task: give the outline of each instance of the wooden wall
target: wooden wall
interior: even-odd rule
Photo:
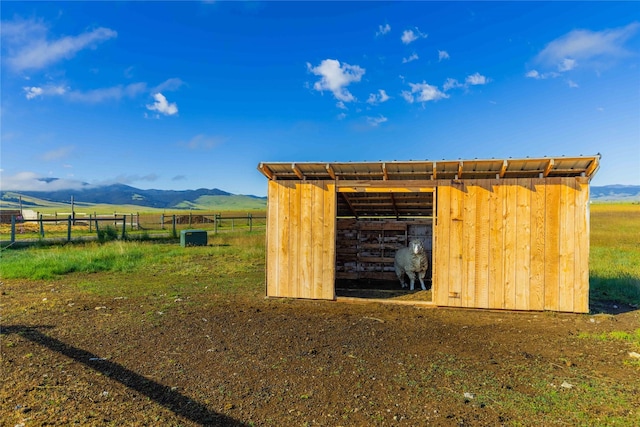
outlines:
[[[588,182],[587,178],[552,178],[540,179],[520,178],[495,180],[466,180],[459,183],[440,180],[437,191],[437,217],[435,229],[434,268],[434,300],[436,305],[444,306],[524,310],[544,310],[588,313],[588,259],[589,253]]]
[[[335,265],[335,243],[336,197],[335,186],[332,181],[270,181],[268,185],[267,233],[267,257],[266,290],[267,296],[320,299],[334,299]]]

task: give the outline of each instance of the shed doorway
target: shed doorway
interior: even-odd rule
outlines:
[[[347,186],[337,188],[337,206],[335,254],[335,294],[337,298],[382,299],[396,301],[433,302],[432,279],[433,275],[434,223],[436,196],[435,188],[396,187],[384,188],[362,188]],[[429,264],[424,280],[427,290],[421,290],[420,280],[416,279],[413,292],[407,288],[402,288],[395,271],[394,261],[397,250],[408,245],[412,239],[418,239],[423,243]]]

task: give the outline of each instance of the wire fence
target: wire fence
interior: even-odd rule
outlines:
[[[199,229],[214,234],[232,231],[257,231],[266,229],[266,216],[264,212],[234,213],[164,213],[160,214],[122,213],[115,212],[111,214],[98,214],[72,213],[39,214],[37,219],[26,219],[19,215],[12,215],[8,224],[0,224],[0,240],[3,245],[21,242],[50,242],[61,241],[65,242],[92,240],[174,238],[183,230]]]

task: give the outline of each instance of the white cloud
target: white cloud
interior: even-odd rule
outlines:
[[[464,85],[460,83],[455,79],[451,78],[447,78],[443,86],[443,89],[445,92],[452,89],[457,88],[464,87]]]
[[[47,178],[33,172],[24,171],[11,176],[2,176],[2,189],[5,191],[52,191],[70,189],[78,189],[85,188],[88,186],[81,181],[65,179],[55,179]]]
[[[425,38],[429,35],[421,33],[416,27],[416,31],[411,30],[407,30],[403,31],[401,38],[402,43],[407,45],[419,39],[420,38]]]
[[[367,117],[367,121],[371,126],[376,127],[383,123],[388,121],[387,117],[381,115],[377,117]]]
[[[573,81],[574,80],[569,79],[568,81],[567,79],[567,83],[570,88],[578,88],[579,86],[578,84]]]
[[[406,63],[411,62],[420,58],[418,56],[415,52],[407,58],[403,58],[402,63]]]
[[[161,83],[155,87],[151,89],[151,92],[154,93],[169,91],[173,91],[177,90],[185,84],[180,78],[170,78]]]
[[[191,150],[210,150],[222,144],[227,140],[223,137],[213,136],[209,136],[202,134],[198,134],[186,142],[181,142],[181,145],[187,146],[186,147]]]
[[[525,74],[525,77],[539,80],[558,77],[560,74],[556,72],[553,72],[541,73],[534,69],[529,71]]]
[[[569,71],[573,69],[577,66],[577,61],[573,59],[565,58],[559,63],[557,68],[559,72],[564,72]]]
[[[325,59],[318,66],[314,67],[309,63],[306,64],[309,72],[321,77],[321,79],[314,84],[313,88],[317,91],[321,92],[328,90],[332,92],[336,99],[345,102],[352,102],[356,98],[345,88],[351,83],[360,81],[366,70],[356,65],[350,65],[345,63],[341,64],[338,60],[330,59]]]
[[[83,92],[81,91],[68,91],[67,94],[68,98],[73,101],[87,103],[98,103],[110,100],[119,100],[126,97],[131,98],[147,91],[147,87],[146,83],[140,82],[138,83],[133,83],[125,86],[121,85],[105,88],[96,89]]]
[[[598,31],[593,31],[582,29],[572,31],[548,43],[545,47],[534,59],[535,63],[546,69],[555,69],[561,72],[566,72],[575,68],[579,62],[583,66],[592,66],[609,63],[613,60],[627,56],[632,53],[625,48],[626,41],[634,35],[640,27],[640,23],[634,22],[623,27]]]
[[[449,59],[450,57],[448,53],[449,52],[438,50],[438,55],[439,61],[441,61],[445,59]]]
[[[472,75],[469,75],[465,80],[465,82],[467,86],[480,85],[484,85],[490,82],[490,79],[476,72]]]
[[[158,112],[165,115],[173,115],[178,113],[178,109],[176,103],[169,103],[164,95],[160,93],[156,93],[153,95],[155,102],[150,105],[146,105],[146,108],[149,110]]]
[[[43,89],[39,87],[24,87],[23,89],[25,90],[27,99],[33,99],[43,94]]]
[[[14,71],[35,70],[41,69],[62,60],[71,58],[80,51],[89,48],[94,48],[99,43],[117,37],[117,32],[108,28],[101,27],[72,36],[68,36],[50,39],[47,38],[49,29],[42,21],[15,19],[11,21],[3,21],[1,34],[7,54],[5,63]]]
[[[444,98],[449,98],[449,95],[441,91],[435,86],[430,85],[423,81],[422,83],[409,83],[410,88],[411,86],[411,91],[403,91],[402,95],[405,100],[410,103],[416,102],[420,102],[437,101]]]
[[[346,113],[342,112],[344,113],[340,113],[337,115],[337,119],[339,120],[343,120],[347,117]]]
[[[337,108],[346,110],[348,109],[343,101],[338,101],[336,104],[336,106]]]
[[[368,98],[366,102],[372,105],[376,105],[388,101],[390,98],[387,94],[385,90],[380,89],[379,91],[378,89],[378,94],[371,93]]]
[[[384,35],[390,32],[391,30],[391,28],[389,24],[385,24],[383,27],[383,25],[379,25],[378,30],[376,33],[376,36]]]
[[[43,87],[23,87],[27,99],[30,100],[38,97],[56,95],[62,95],[66,93],[68,89],[63,86],[47,85]]]

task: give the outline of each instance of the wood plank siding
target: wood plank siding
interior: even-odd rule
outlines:
[[[589,242],[588,215],[588,181],[585,177],[571,178],[525,178],[494,180],[466,180],[462,182],[440,181],[437,188],[437,216],[435,229],[434,266],[434,300],[436,305],[445,306],[521,310],[545,310],[588,313],[588,264]]]
[[[332,181],[269,181],[268,188],[267,231],[267,258],[266,291],[267,296],[318,299],[334,299],[336,198],[335,185]]]

